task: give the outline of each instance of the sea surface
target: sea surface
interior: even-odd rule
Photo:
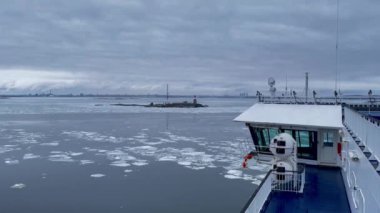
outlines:
[[[251,148],[249,133],[244,124],[232,121],[236,116],[254,103],[255,99],[231,98],[198,98],[199,103],[210,105],[208,108],[186,109],[168,109],[137,107],[111,106],[116,103],[137,104],[161,103],[167,101],[156,98],[63,98],[51,97],[39,98],[0,98],[0,212],[16,213],[21,212],[130,212],[135,213],[156,212],[239,212],[257,187],[267,170],[267,166],[249,163],[250,169],[242,169],[241,164],[244,156]],[[172,99],[168,101],[182,101],[187,99]]]

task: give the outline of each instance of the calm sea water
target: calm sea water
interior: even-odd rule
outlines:
[[[111,106],[112,103],[138,103],[163,102],[159,99],[134,98],[117,99],[111,98],[11,98],[0,100],[0,165],[1,169],[0,182],[1,212],[228,212],[239,212],[262,178],[265,170],[265,166],[250,164],[251,170],[242,170],[241,165],[249,136],[244,124],[232,122],[232,119],[255,102],[251,99],[198,99],[211,107],[200,109],[156,109],[140,107],[129,107]]]

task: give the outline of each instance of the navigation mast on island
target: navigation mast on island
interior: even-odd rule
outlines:
[[[169,84],[167,84],[166,87],[166,98],[168,102],[169,96]]]

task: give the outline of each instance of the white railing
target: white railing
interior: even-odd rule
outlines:
[[[305,169],[302,169],[302,171],[294,171],[276,172],[272,172],[272,190],[275,191],[283,191],[288,192],[303,193],[304,186],[305,180]]]
[[[362,144],[366,146],[366,150],[370,151],[375,158],[378,159],[380,152],[380,147],[378,143],[378,139],[380,138],[380,127],[378,124],[378,122],[371,118],[365,116],[349,108],[345,107],[344,109],[345,123],[354,133],[355,136],[360,140]]]
[[[365,213],[366,211],[366,209],[365,198],[361,189],[362,188],[356,187],[354,187],[353,192],[353,198],[355,207],[358,213]]]
[[[345,177],[349,188],[351,188],[352,183],[350,175],[351,173],[351,165],[349,155],[347,151],[342,151],[342,162],[343,160],[342,165],[343,171],[344,171],[346,175],[345,176],[347,177]]]
[[[353,203],[356,211],[355,212],[361,213],[365,213],[366,211],[366,204],[365,197],[362,191],[362,189],[358,186],[357,181],[356,175],[354,171],[350,172],[352,173],[347,173],[347,174],[349,178],[349,185],[351,185],[352,185],[352,187],[350,186],[351,194],[351,195],[353,199]]]
[[[359,209],[358,209],[360,213],[366,213],[366,209],[365,198],[361,189],[360,188],[356,190],[357,192],[358,197]]]
[[[356,175],[354,171],[351,172],[352,176],[351,176],[353,181],[350,182],[352,183],[354,188],[357,187],[357,180]]]
[[[286,172],[277,172],[273,170],[269,171],[264,179],[251,197],[242,211],[248,213],[257,213],[261,211],[265,204],[268,198],[272,191],[282,191],[299,193],[303,193],[304,186],[305,180],[305,170],[303,167],[302,170],[298,172],[293,172],[295,171],[290,172],[284,171]]]
[[[267,175],[251,197],[249,201],[245,207],[244,208],[242,212],[251,213],[257,213],[261,211],[271,192],[271,188],[272,184],[271,173],[273,171],[269,171]]]

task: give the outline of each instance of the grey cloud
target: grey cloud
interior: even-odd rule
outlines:
[[[290,80],[289,85],[292,89],[302,90],[304,72],[310,72],[312,89],[323,90],[332,90],[334,86],[335,72],[335,58],[336,2],[328,0],[316,1],[293,0],[289,1],[261,1],[257,0],[247,1],[215,0],[206,1],[152,0],[106,0],[51,1],[47,0],[28,1],[24,0],[9,0],[2,3],[0,11],[0,73],[8,73],[13,70],[26,70],[30,73],[40,71],[53,73],[49,76],[43,75],[40,80],[28,81],[23,75],[12,75],[14,79],[6,78],[0,82],[0,88],[6,88],[11,92],[15,90],[23,91],[56,88],[63,92],[87,90],[95,92],[99,90],[112,93],[158,93],[167,82],[179,94],[234,94],[245,91],[254,94],[256,90],[267,90],[266,79],[271,76],[276,76],[279,89],[284,88],[286,74]],[[360,1],[348,0],[340,2],[340,77],[342,90],[355,90],[380,89],[373,79],[378,79],[380,29],[376,23],[380,17],[380,3],[368,0]],[[74,78],[72,82],[60,81],[63,72]]]

